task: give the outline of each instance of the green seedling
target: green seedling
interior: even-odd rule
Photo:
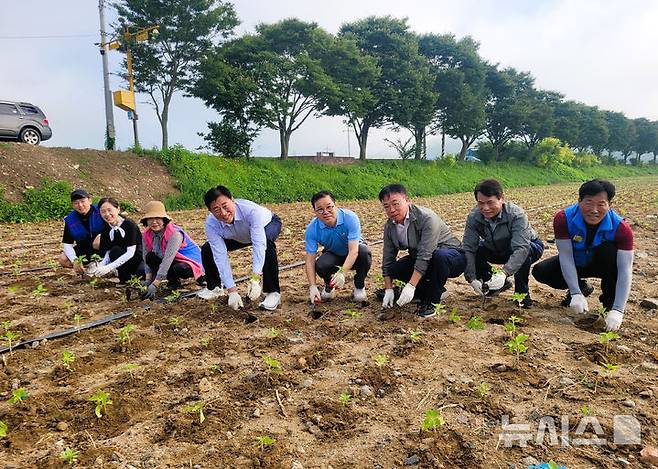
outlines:
[[[77,462],[77,459],[79,455],[79,452],[68,447],[66,447],[66,449],[60,453],[60,459],[69,464],[70,465],[72,465]]]
[[[559,467],[557,463],[553,460],[552,459],[546,464],[548,465],[548,469],[559,469]]]
[[[344,311],[343,310],[343,314],[350,317],[348,318],[350,319],[357,319],[362,317],[362,313],[358,311],[350,309],[348,309]]]
[[[38,298],[45,295],[46,294],[48,290],[47,289],[43,284],[39,284],[33,291],[32,289],[32,296],[36,298]]]
[[[267,373],[268,377],[272,374],[282,374],[282,369],[281,365],[279,361],[273,358],[266,355],[264,355],[261,357],[268,367]]]
[[[415,343],[413,344],[418,343],[421,339],[422,332],[420,330],[416,329],[413,329],[409,330],[409,338],[410,342]]]
[[[600,365],[602,367],[604,371],[611,372],[615,371],[621,366],[619,365],[606,362],[601,362]]]
[[[66,300],[61,306],[61,308],[65,310],[67,314],[71,312],[71,310],[75,307],[75,303],[71,300]]]
[[[525,343],[529,337],[528,335],[524,334],[518,334],[507,342],[506,345],[511,353],[515,353],[518,361],[521,353],[525,353],[527,351],[527,347]]]
[[[138,369],[139,367],[139,365],[135,363],[127,363],[123,366],[125,370],[129,372],[130,376],[130,379],[133,380],[134,378],[134,371]]]
[[[94,278],[89,281],[89,285],[94,289],[97,287],[99,278]]]
[[[394,286],[397,286],[402,289],[406,286],[406,283],[398,279],[394,279],[393,282]]]
[[[266,336],[269,338],[273,339],[279,337],[281,331],[278,329],[274,327],[272,327],[267,331]]]
[[[484,382],[476,386],[476,390],[481,398],[483,399],[487,397],[488,396],[491,389],[491,387],[488,383]]]
[[[607,308],[601,305],[597,310],[597,313],[599,317],[600,318],[604,320],[607,314]]]
[[[64,351],[62,354],[61,360],[63,365],[67,368],[67,370],[71,371],[71,366],[74,362],[76,358],[74,354],[72,352],[68,351]]]
[[[178,290],[174,290],[169,295],[164,298],[167,302],[174,302],[178,300],[181,296],[181,292]]]
[[[210,307],[211,313],[214,314],[218,311],[218,307],[217,303],[212,303]]]
[[[17,333],[10,330],[6,330],[6,331],[1,337],[0,335],[0,340],[1,340],[7,344],[11,355],[12,354],[13,354],[12,348],[15,343],[18,342],[19,338],[20,338],[20,334]]]
[[[591,414],[591,408],[587,405],[583,405],[579,410],[582,415],[587,416]]]
[[[8,331],[11,326],[11,321],[9,320],[5,320],[0,323],[0,324],[4,330],[4,331]]]
[[[461,317],[457,314],[458,310],[457,307],[453,307],[448,317],[448,320],[454,324],[456,324],[460,322],[461,321]]]
[[[81,256],[77,256],[74,261],[74,264],[78,266],[83,266],[87,261],[87,257],[84,255],[79,255]]]
[[[379,287],[383,287],[384,285],[384,278],[383,274],[380,273],[376,275],[375,279]]]
[[[519,308],[523,307],[522,306],[523,300],[527,297],[527,293],[514,293],[512,296],[512,301],[516,302]]]
[[[127,281],[127,285],[132,288],[137,290],[141,293],[144,293],[147,289],[147,287],[142,284],[142,280],[138,277],[137,276],[133,276]]]
[[[7,288],[10,293],[16,293],[18,290],[18,286],[9,286]]]
[[[208,346],[210,342],[210,338],[208,337],[203,337],[199,339],[199,342],[201,346],[206,347]]]
[[[492,275],[498,274],[499,273],[503,273],[503,269],[498,267],[494,265],[492,265],[490,270]]]
[[[506,322],[504,327],[505,327],[506,332],[511,336],[509,337],[513,337],[516,332],[517,328],[517,324],[523,322],[523,318],[513,315],[509,317],[508,322]]]
[[[98,254],[92,254],[90,260],[92,262],[101,262],[103,259],[103,257]]]
[[[19,388],[14,390],[13,389],[11,397],[8,401],[8,403],[13,405],[22,402],[26,401],[28,397],[28,395],[27,391],[23,388]]]
[[[388,364],[389,360],[388,357],[382,354],[378,354],[373,358],[377,366],[380,367],[384,366],[384,365]]]
[[[426,411],[425,416],[421,424],[421,429],[424,431],[433,431],[446,423],[444,419],[438,410],[432,408]]]
[[[109,394],[103,390],[99,390],[88,399],[96,404],[95,409],[95,413],[98,419],[102,417],[102,412],[107,413],[107,406],[112,404]]]
[[[187,413],[194,414],[198,414],[199,420],[199,424],[203,424],[205,420],[205,416],[203,410],[206,404],[202,401],[200,401],[195,404],[189,405],[184,408],[184,412]]]
[[[8,426],[4,421],[0,420],[0,438],[3,438],[7,436],[8,428]]]
[[[259,447],[262,450],[271,447],[276,443],[276,439],[273,438],[269,436],[258,436],[256,439],[255,446]]]
[[[603,332],[599,334],[599,343],[603,344],[605,346],[605,350],[606,356],[608,353],[609,345],[611,341],[619,339],[620,336],[616,333],[612,331],[607,331],[609,332]]]
[[[472,330],[480,330],[485,328],[485,326],[480,316],[473,316],[467,321],[466,325],[467,329]]]
[[[437,318],[441,316],[444,311],[445,311],[446,307],[445,305],[441,303],[436,303],[438,304],[433,304],[434,310],[436,314]]]
[[[73,318],[76,324],[76,328],[78,329],[80,328],[80,324],[83,319],[85,319],[85,318],[82,314],[78,313],[76,313]]]
[[[219,363],[214,363],[216,364],[212,364],[209,369],[212,374],[216,373],[221,374],[225,373],[224,372]]]
[[[129,324],[119,330],[117,339],[122,347],[126,345],[130,346],[131,342],[130,333],[135,330],[135,325]]]
[[[350,403],[352,395],[346,392],[342,392],[339,397],[339,401],[345,406],[346,406]]]
[[[169,324],[174,327],[178,328],[182,323],[183,322],[183,318],[180,316],[173,316],[169,318]]]

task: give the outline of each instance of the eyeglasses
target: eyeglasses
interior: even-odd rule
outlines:
[[[325,213],[331,213],[334,211],[335,207],[335,205],[329,205],[329,206],[322,208],[315,209],[315,213],[319,215],[321,215]]]
[[[396,210],[400,208],[401,207],[401,203],[398,201],[393,201],[395,202],[386,203],[382,204],[383,207],[385,211]]]

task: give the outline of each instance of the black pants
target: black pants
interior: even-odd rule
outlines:
[[[618,271],[617,268],[617,249],[614,243],[610,242],[604,242],[593,250],[593,255],[590,263],[584,266],[577,266],[576,268],[579,279],[584,278],[600,278],[602,293],[598,298],[606,309],[610,310],[614,302]],[[562,274],[559,260],[559,256],[554,256],[535,265],[532,271],[533,275],[538,282],[546,284],[555,289],[567,289],[568,286]]]
[[[440,302],[440,297],[445,290],[445,285],[448,278],[456,278],[464,272],[466,264],[466,259],[464,253],[460,250],[452,248],[438,248],[434,251],[428,266],[427,270],[417,285],[415,297],[424,303],[430,303],[435,304]],[[408,283],[414,271],[415,258],[408,255],[397,260],[389,269],[389,276],[394,279],[398,279]]]
[[[514,275],[515,293],[529,293],[528,283],[531,265],[541,257],[544,251],[544,243],[539,239],[530,241],[530,249],[527,258],[520,268]],[[503,264],[507,262],[513,251],[502,254],[494,252],[484,246],[482,241],[476,253],[476,277],[484,281],[490,280],[492,276],[490,262],[497,264]]]
[[[262,276],[263,284],[263,289],[264,293],[280,292],[278,260],[276,246],[275,242],[279,235],[281,230],[282,224],[280,219],[277,215],[273,215],[272,220],[265,227],[266,238],[267,242]],[[208,241],[201,247],[202,262],[205,272],[207,288],[211,290],[222,285],[221,278],[213,256],[212,249]],[[226,245],[227,251],[234,251],[251,245],[251,243],[242,243],[229,239],[224,239]]]
[[[341,256],[329,251],[324,251],[316,261],[315,266],[316,272],[324,281],[327,287],[332,275],[337,272],[339,267],[342,266],[347,256]],[[362,289],[365,285],[365,279],[369,271],[372,264],[372,257],[370,249],[364,244],[359,244],[358,249],[358,255],[353,265],[351,270],[355,270],[356,274],[354,278],[354,284],[355,288]]]
[[[167,273],[167,280],[170,285],[176,286],[180,284],[180,279],[190,278],[193,277],[194,273],[190,265],[184,262],[181,262],[174,260],[171,265]],[[154,277],[159,269],[161,264],[162,260],[159,256],[152,252],[146,253],[146,263],[152,272]]]
[[[144,278],[145,270],[143,259],[136,252],[134,256],[122,265],[117,268],[118,276],[121,283],[125,283],[133,277]],[[126,249],[119,246],[113,246],[108,252],[109,258],[111,262],[117,259],[121,256],[126,253]]]

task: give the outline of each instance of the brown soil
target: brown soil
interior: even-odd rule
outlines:
[[[650,467],[639,462],[640,445],[614,445],[612,438],[613,415],[632,414],[642,425],[642,445],[658,444],[657,421],[658,320],[655,313],[639,307],[640,300],[658,294],[658,203],[658,177],[619,180],[616,208],[627,216],[636,234],[634,281],[621,338],[606,349],[597,342],[602,322],[585,323],[559,304],[563,294],[530,282],[536,307],[521,312],[511,303],[509,291],[483,305],[462,278],[450,281],[446,312],[456,306],[462,322],[453,325],[444,315],[423,321],[413,317],[413,307],[404,307],[389,321],[376,321],[380,303],[374,298],[381,261],[380,231],[385,218],[375,200],[341,204],[361,214],[365,238],[372,242],[374,265],[367,282],[370,303],[365,306],[350,302],[351,287],[341,292],[335,301],[312,308],[307,304],[307,288],[302,268],[282,271],[283,305],[276,313],[263,313],[250,304],[240,313],[227,309],[225,297],[214,304],[194,297],[163,305],[129,300],[113,280],[104,280],[94,287],[85,279],[48,264],[59,253],[60,222],[0,226],[4,244],[0,249],[0,320],[11,320],[9,328],[27,338],[74,326],[74,314],[82,313],[84,322],[130,308],[136,314],[123,320],[3,355],[6,363],[0,362],[0,419],[8,425],[8,436],[0,439],[0,467],[64,467],[58,456],[66,446],[80,451],[78,466],[98,468],[181,468],[258,467],[291,468],[296,460],[305,468],[401,468],[407,458],[417,455],[419,467],[472,468],[527,467],[523,459],[530,456],[543,463],[553,459],[570,468],[617,468],[621,457],[633,467]],[[602,425],[607,443],[601,446],[555,446],[545,443],[508,448],[500,441],[502,416],[508,415],[513,423],[529,423],[534,430],[543,416],[554,416],[560,436],[560,418],[565,415],[572,433],[579,424],[585,404]],[[531,221],[544,239],[552,238],[551,218],[556,209],[573,201],[578,184],[509,191],[508,197],[527,209]],[[312,214],[305,203],[271,206],[282,217],[285,226],[278,244],[282,265],[303,257],[303,231]],[[437,210],[459,234],[473,194],[458,194],[416,201]],[[518,359],[507,351],[504,322],[512,313],[525,318],[519,329],[529,336],[528,351]],[[174,212],[173,218],[202,243],[204,211]],[[96,418],[90,396],[99,389],[109,392],[112,403],[102,418]],[[433,430],[420,431],[426,410],[439,409],[446,424]],[[249,251],[232,253],[235,275],[247,274],[251,262]],[[117,333],[128,323],[136,326],[129,345],[118,346]],[[14,405],[7,402],[16,387],[26,388],[28,400]],[[481,316],[485,330],[468,330],[464,324],[471,315]],[[60,361],[64,350],[77,356],[69,372]],[[187,406],[204,402],[204,423]],[[601,360],[621,365],[615,372],[603,372]],[[264,356],[279,360],[282,370],[270,369]],[[596,291],[589,300],[592,309],[599,307]],[[417,343],[410,340],[411,329],[421,332]],[[554,245],[549,244],[545,256],[556,254]],[[340,402],[342,393],[350,393],[349,402]],[[44,266],[43,270],[25,273],[25,269]],[[258,319],[247,324],[249,313]],[[634,408],[622,404],[631,398]]]
[[[52,181],[63,180],[68,181],[75,187],[82,187],[88,190],[94,197],[113,196],[121,200],[128,200],[138,208],[151,200],[159,200],[168,194],[176,192],[173,180],[164,167],[151,157],[139,156],[131,152],[105,151],[90,149],[52,148],[40,146],[36,147],[20,143],[0,142],[0,184],[4,189],[6,199],[12,201],[21,200],[25,189],[41,187],[44,178]]]

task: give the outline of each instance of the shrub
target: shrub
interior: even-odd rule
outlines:
[[[568,145],[563,143],[559,139],[552,137],[547,137],[540,141],[532,150],[533,162],[540,167],[554,167],[560,165],[571,165],[575,157],[574,153]]]

